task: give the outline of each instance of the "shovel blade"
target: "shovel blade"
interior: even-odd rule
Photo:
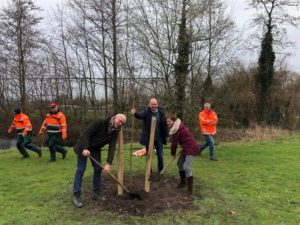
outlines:
[[[142,200],[141,195],[140,194],[132,193],[128,193],[130,201],[131,200],[138,199],[138,200]]]

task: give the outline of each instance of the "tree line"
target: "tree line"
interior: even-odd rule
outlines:
[[[70,127],[77,132],[76,127],[94,118],[106,116],[118,112],[128,112],[132,106],[141,109],[147,105],[149,98],[155,96],[168,113],[174,114],[183,119],[188,126],[198,129],[197,116],[204,102],[209,101],[220,117],[220,126],[239,128],[249,127],[256,124],[274,125],[290,129],[299,128],[300,96],[300,81],[299,74],[289,70],[279,56],[289,44],[285,31],[285,25],[297,26],[300,18],[287,13],[290,8],[299,7],[299,2],[291,0],[248,0],[249,7],[257,9],[252,21],[254,32],[247,39],[254,43],[251,50],[244,45],[225,0],[82,0],[67,0],[56,7],[46,19],[41,17],[41,9],[33,0],[9,0],[0,10],[0,96],[1,120],[7,126],[14,107],[20,107],[37,121],[44,117],[50,100],[57,100],[68,117]],[[241,58],[244,51],[258,52],[257,63],[248,65]]]

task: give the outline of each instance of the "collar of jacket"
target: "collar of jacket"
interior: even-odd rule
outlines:
[[[56,114],[61,111],[59,110],[58,110],[55,112],[50,111],[49,114],[51,115]]]
[[[158,112],[161,112],[161,110],[165,110],[159,106],[158,106],[156,111],[154,112],[153,112],[149,106],[146,108],[144,108],[150,112],[154,113]]]
[[[154,111],[151,110],[151,107],[150,110],[152,113],[155,113],[159,111],[158,108]]]
[[[13,117],[17,120],[21,119],[23,115],[22,113],[15,115],[15,117]]]
[[[178,117],[178,120],[177,118],[169,132],[169,134],[170,136],[176,133],[178,130],[180,126],[181,122],[181,121]]]

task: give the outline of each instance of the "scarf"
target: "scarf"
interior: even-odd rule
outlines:
[[[171,136],[177,132],[181,123],[181,121],[178,117],[178,120],[177,118],[169,132],[170,137]]]

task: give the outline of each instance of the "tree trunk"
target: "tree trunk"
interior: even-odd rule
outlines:
[[[185,0],[183,2],[182,11],[182,15],[177,44],[178,44],[178,56],[177,61],[174,66],[175,66],[175,76],[176,82],[175,80],[176,87],[175,85],[176,93],[176,108],[177,116],[181,119],[183,119],[184,114],[185,102],[186,92],[185,94],[186,87],[186,83],[188,74],[189,56],[189,51],[190,43],[188,39],[188,35],[186,31],[186,7],[187,1]]]
[[[118,102],[118,87],[117,64],[117,46],[116,21],[116,0],[113,0],[111,1],[112,5],[112,22],[113,44],[113,107],[114,113],[117,113],[119,111]]]

